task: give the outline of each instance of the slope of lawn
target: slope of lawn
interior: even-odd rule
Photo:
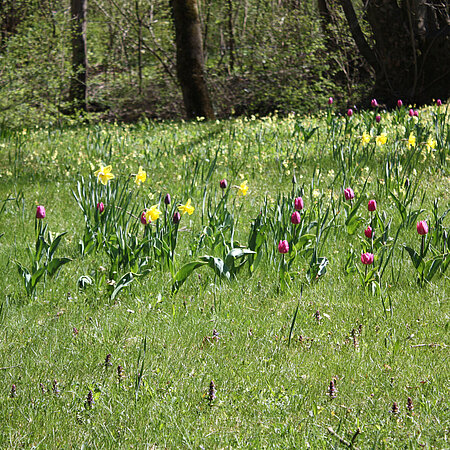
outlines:
[[[145,122],[132,126],[111,124],[13,131],[0,129],[0,387],[0,447],[173,448],[418,448],[448,448],[450,436],[449,383],[449,202],[450,113],[445,105],[423,108],[415,118],[404,108],[387,113],[371,111],[340,118],[331,108],[321,117],[254,118],[206,123]],[[45,218],[35,218],[38,206],[45,207]],[[369,200],[376,200],[376,210],[368,211]]]

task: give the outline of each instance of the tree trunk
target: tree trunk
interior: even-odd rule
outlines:
[[[86,82],[87,60],[86,35],[86,20],[87,0],[71,0],[72,40],[72,68],[73,74],[70,86],[70,96],[73,110],[80,109],[87,110],[87,86]]]
[[[340,0],[354,39],[362,55],[376,69],[376,78],[373,95],[377,98],[389,104],[393,104],[399,98],[412,103],[422,104],[430,101],[434,98],[448,98],[450,91],[450,21],[448,7],[440,0],[403,0],[399,2],[391,0],[367,0],[367,19],[373,34],[375,44],[373,49],[370,48],[359,26],[350,0]]]
[[[172,9],[175,28],[177,63],[176,61],[178,79],[181,86],[186,114],[189,119],[200,117],[204,117],[207,119],[213,119],[214,115],[204,75],[204,68],[203,51],[201,29],[196,0],[171,0]]]

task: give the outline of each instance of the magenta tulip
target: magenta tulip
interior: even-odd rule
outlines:
[[[436,103],[438,107],[442,106],[442,102],[441,99],[437,99]]]
[[[278,249],[279,253],[280,253],[284,254],[289,252],[289,245],[287,241],[288,240],[280,240],[278,245]]]
[[[399,107],[400,109],[403,105],[403,103],[401,99],[400,98],[397,102],[398,109]]]
[[[369,225],[365,230],[364,233],[367,238],[370,239],[372,238],[372,229]]]
[[[39,219],[44,219],[46,215],[45,208],[44,206],[37,206],[36,214],[36,218]]]
[[[328,102],[329,105],[332,105],[334,101],[333,97],[329,97]]]
[[[140,220],[143,225],[148,225],[149,222],[150,224],[150,220],[147,220],[146,215],[146,211],[143,211],[141,215]]]
[[[301,217],[299,212],[296,211],[292,213],[291,218],[291,223],[295,225],[299,224],[301,221]]]
[[[101,202],[97,203],[97,206],[96,206],[99,213],[99,214],[103,213],[104,209],[105,209],[104,204],[103,202]]]
[[[304,207],[304,203],[302,197],[297,197],[296,199],[295,197],[294,204],[295,210],[299,211],[303,209]]]
[[[418,110],[415,110],[413,115],[416,117],[419,117],[419,113]]]
[[[371,106],[374,108],[378,107],[378,104],[376,99],[372,99],[371,102]]]
[[[419,221],[417,224],[417,230],[418,234],[423,236],[427,234],[429,230],[426,221]]]
[[[173,216],[172,220],[174,224],[178,224],[180,222],[181,218],[180,212],[176,211]]]
[[[165,196],[164,201],[165,205],[170,205],[171,201],[171,197],[169,193],[168,192]]]
[[[369,200],[368,205],[368,210],[371,212],[375,211],[377,209],[377,205],[375,200],[371,199],[373,200]]]
[[[376,115],[375,120],[377,123],[380,123],[381,119],[381,116],[380,115]]]
[[[412,117],[414,116],[414,111],[415,110],[411,109],[409,111],[409,116]]]
[[[348,109],[347,114],[348,117],[351,117],[353,115],[353,111],[350,107],[350,109]]]
[[[221,189],[223,190],[227,188],[227,180],[225,179],[221,179],[223,180],[220,180],[219,184]]]
[[[371,253],[363,253],[361,256],[361,262],[366,265],[374,264],[373,263],[374,259],[374,255]]]
[[[344,189],[344,194],[345,200],[352,200],[355,196],[354,192],[351,188],[348,188]]]

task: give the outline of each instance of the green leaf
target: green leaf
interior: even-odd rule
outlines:
[[[431,280],[434,276],[441,265],[444,259],[444,255],[440,255],[428,261],[425,265],[424,272],[424,276],[427,281],[431,281]]]
[[[111,300],[114,300],[115,298],[122,289],[131,284],[134,279],[134,276],[132,272],[128,272],[120,278],[120,279],[117,283],[111,295]]]
[[[62,238],[68,232],[64,232],[57,236],[52,242],[50,246],[49,253],[49,259],[51,260],[53,255],[56,251],[59,245]]]
[[[196,261],[186,264],[176,273],[174,277],[174,281],[172,285],[172,293],[176,293],[182,285],[191,274],[194,271],[199,267],[206,265],[209,261],[205,261]]]
[[[404,246],[404,247],[408,252],[412,260],[414,267],[421,272],[420,267],[422,260],[422,259],[418,253],[413,249],[405,245]]]
[[[47,267],[47,271],[50,277],[52,277],[57,271],[61,266],[71,261],[72,261],[72,259],[65,257],[61,258],[56,258],[50,261],[50,262]]]

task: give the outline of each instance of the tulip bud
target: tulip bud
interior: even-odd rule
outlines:
[[[299,224],[301,222],[301,218],[300,214],[296,211],[294,211],[291,216],[291,223],[295,225]]]
[[[381,116],[380,115],[376,115],[375,120],[377,123],[380,123],[381,119]]]
[[[173,220],[172,218],[174,224],[178,224],[180,222],[181,218],[180,212],[176,211],[173,216]]]
[[[348,109],[347,114],[348,117],[351,117],[353,115],[353,111],[350,107],[350,109]]]
[[[368,203],[368,210],[371,212],[375,211],[377,207],[376,201],[372,199]]]
[[[378,107],[378,104],[376,99],[372,99],[371,102],[371,106],[374,108]]]
[[[288,240],[280,240],[278,245],[278,249],[279,253],[280,253],[284,254],[289,252],[289,245],[287,241]]]
[[[46,215],[45,208],[44,206],[37,206],[36,214],[36,218],[39,219],[44,219]]]
[[[219,184],[221,189],[223,190],[227,188],[227,180],[225,179],[221,179],[223,180],[220,180]]]
[[[403,103],[401,99],[400,98],[397,102],[398,109],[399,107],[400,109],[403,105]]]
[[[97,209],[100,215],[103,212],[105,207],[104,208],[104,204],[103,202],[99,202],[98,204],[97,202]]]
[[[143,211],[141,215],[140,220],[143,225],[147,225],[149,222],[146,217],[146,211]]]
[[[419,235],[425,235],[427,234],[429,230],[426,221],[419,221],[417,224],[417,231]]]
[[[365,230],[364,233],[367,238],[370,239],[372,238],[372,229],[369,225]]]
[[[371,253],[363,253],[361,256],[361,262],[366,265],[374,264],[373,263],[374,259],[374,255]]]
[[[296,199],[295,197],[294,204],[295,210],[297,210],[298,211],[303,209],[304,207],[304,203],[302,197],[297,197]]]
[[[329,97],[328,101],[328,105],[332,105],[334,101],[333,97]]]
[[[416,117],[419,117],[419,113],[418,110],[415,110],[413,115]]]
[[[171,203],[171,198],[170,194],[167,193],[165,196],[164,201],[165,204],[168,205]]]
[[[441,99],[437,99],[436,103],[438,107],[442,106],[442,102]]]
[[[412,117],[414,116],[414,111],[415,110],[411,109],[409,111],[409,116]]]
[[[349,188],[347,188],[344,190],[344,194],[345,200],[352,200],[355,196],[353,189]]]

